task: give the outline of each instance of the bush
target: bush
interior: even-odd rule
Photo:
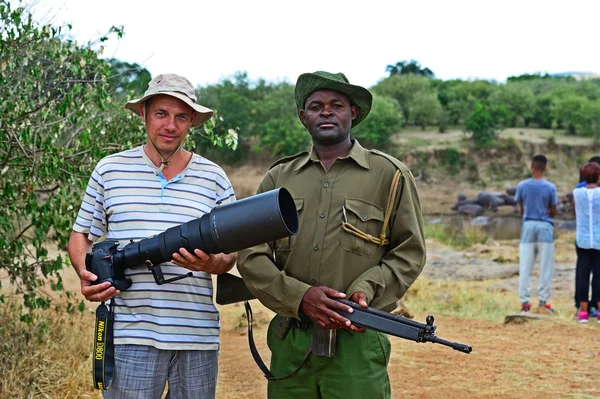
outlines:
[[[485,147],[494,143],[496,138],[496,123],[494,119],[486,106],[482,105],[481,103],[477,103],[472,113],[468,117],[465,123],[465,128],[467,131],[472,133],[472,138],[477,147]]]
[[[451,175],[457,175],[460,171],[462,162],[461,158],[461,154],[459,150],[453,147],[448,147],[441,152],[440,156],[441,158],[440,163],[442,167],[446,168]]]
[[[383,148],[387,146],[391,135],[399,132],[404,122],[402,111],[397,101],[389,97],[385,96],[374,95],[373,100],[373,106],[369,115],[359,126],[352,130],[351,135],[366,145],[378,148]]]
[[[29,309],[49,308],[50,300],[37,295],[38,288],[50,281],[50,288],[60,293],[64,289],[59,272],[66,263],[62,258],[48,256],[47,240],[56,240],[60,249],[66,245],[90,175],[95,164],[106,155],[142,144],[147,136],[138,116],[124,109],[123,104],[112,101],[110,64],[99,57],[92,43],[82,46],[64,38],[63,28],[37,24],[22,8],[11,9],[11,2],[0,0],[0,174],[2,178],[0,185],[0,270],[6,270],[15,291],[24,294],[25,304]],[[113,28],[110,34],[122,35],[122,29]],[[187,144],[192,143],[194,132],[190,133]],[[25,321],[32,322],[31,316],[23,315]]]
[[[264,97],[263,102],[257,105],[257,123],[260,130],[255,133],[258,140],[258,145],[254,149],[259,152],[269,151],[272,156],[276,157],[296,154],[307,149],[311,142],[310,135],[304,127],[297,116],[295,103],[293,93],[294,87],[288,84],[281,84],[273,91]]]

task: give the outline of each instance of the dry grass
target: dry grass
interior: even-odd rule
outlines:
[[[71,315],[61,310],[49,310],[36,312],[34,326],[28,326],[19,321],[19,309],[16,301],[12,300],[0,306],[0,351],[2,358],[0,365],[0,398],[96,398],[101,397],[93,389],[91,379],[91,351],[94,319],[88,311],[82,315]]]
[[[245,166],[234,168],[224,167],[224,169],[231,182],[238,199],[241,199],[255,194],[259,184],[267,170],[269,165],[258,165],[254,166]]]

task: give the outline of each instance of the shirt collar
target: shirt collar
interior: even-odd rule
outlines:
[[[350,139],[353,145],[348,156],[349,157],[341,158],[344,159],[349,158],[353,160],[360,166],[366,169],[369,169],[368,153],[369,151],[362,147],[356,139]],[[320,162],[317,153],[313,147],[311,147],[310,151],[301,159],[298,165],[294,170],[298,170],[300,169],[309,163],[309,161],[316,162]]]

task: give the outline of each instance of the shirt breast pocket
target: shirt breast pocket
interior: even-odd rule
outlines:
[[[295,246],[299,232],[292,236],[288,237],[275,241],[275,251],[290,251]],[[303,203],[304,202],[303,198],[294,198],[294,202],[299,216],[299,229],[301,228]]]
[[[384,211],[379,206],[360,199],[354,199],[346,198],[344,202],[346,213],[347,222],[361,231],[375,237],[379,237],[384,223]],[[342,248],[346,250],[366,257],[370,257],[375,253],[378,248],[377,244],[366,240],[344,230],[342,230],[340,238]]]

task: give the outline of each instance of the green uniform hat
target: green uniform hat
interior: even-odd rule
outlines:
[[[343,73],[331,73],[322,71],[318,71],[313,73],[305,73],[299,76],[295,86],[294,95],[298,112],[304,108],[307,97],[314,92],[318,90],[327,89],[341,93],[347,96],[353,105],[357,106],[358,110],[358,114],[351,124],[353,128],[362,122],[370,112],[372,104],[372,95],[368,90],[360,86],[350,84],[348,80]]]

